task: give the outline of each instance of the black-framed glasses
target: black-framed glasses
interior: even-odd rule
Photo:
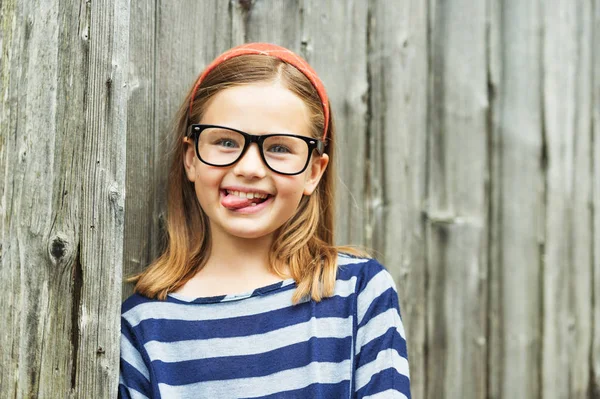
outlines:
[[[286,175],[296,175],[304,172],[309,162],[311,155],[315,149],[320,156],[324,151],[324,145],[322,141],[314,138],[290,134],[276,134],[252,135],[236,129],[216,125],[192,124],[188,131],[188,137],[193,137],[197,156],[205,164],[222,167],[234,165],[244,154],[252,142],[256,143],[263,161],[268,168],[274,172]]]

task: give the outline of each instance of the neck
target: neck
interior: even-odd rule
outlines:
[[[274,233],[260,238],[249,239],[232,236],[216,229],[211,230],[211,250],[209,258],[203,269],[204,272],[209,272],[214,275],[219,275],[224,277],[231,276],[238,278],[249,278],[254,276],[270,274],[269,261],[269,253],[274,237]]]

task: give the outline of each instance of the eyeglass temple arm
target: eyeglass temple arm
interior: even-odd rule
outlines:
[[[316,148],[319,155],[323,155],[324,151],[325,144],[320,140],[319,139],[316,143]]]

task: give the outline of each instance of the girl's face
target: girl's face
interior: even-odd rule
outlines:
[[[188,179],[193,182],[199,203],[210,220],[211,232],[242,238],[253,239],[271,235],[289,219],[293,216],[303,195],[312,195],[328,163],[328,156],[314,153],[306,170],[298,175],[283,175],[270,170],[262,161],[256,142],[251,144],[241,159],[231,166],[219,167],[207,165],[197,158],[193,141],[185,138],[186,148],[184,162]],[[257,83],[228,88],[215,95],[208,103],[201,123],[233,128],[255,135],[282,133],[310,136],[308,108],[298,96],[278,83]]]

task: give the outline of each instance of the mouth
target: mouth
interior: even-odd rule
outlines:
[[[273,195],[263,192],[248,192],[235,190],[223,189],[221,191],[221,204],[226,208],[230,210],[248,210],[258,206],[268,201],[273,198]]]

